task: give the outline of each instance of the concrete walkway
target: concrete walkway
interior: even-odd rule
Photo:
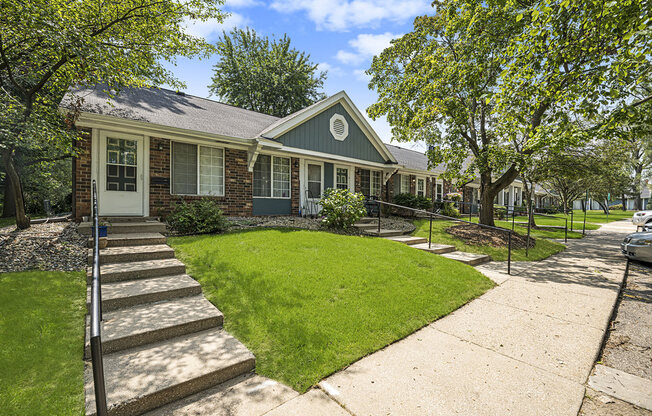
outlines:
[[[631,223],[621,222],[606,225],[583,240],[569,242],[567,251],[540,262],[519,262],[513,264],[511,277],[505,274],[505,265],[499,261],[477,267],[498,283],[497,287],[448,316],[361,360],[322,381],[318,387],[301,396],[270,380],[259,379],[247,390],[222,391],[221,403],[228,405],[205,413],[202,406],[190,405],[161,414],[189,414],[350,415],[577,415],[584,396],[585,384],[598,353],[622,281],[625,263],[618,246],[624,234],[632,231]],[[265,410],[252,412],[252,402],[266,403]]]

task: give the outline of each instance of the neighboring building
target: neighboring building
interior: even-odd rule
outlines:
[[[124,90],[112,100],[99,88],[75,91],[84,101],[77,123],[82,138],[75,143],[80,152],[73,165],[73,217],[78,220],[91,214],[91,180],[97,180],[100,216],[166,216],[178,201],[208,198],[216,200],[228,216],[269,215],[298,215],[314,213],[325,188],[337,188],[360,192],[369,198],[392,199],[395,194],[407,192],[440,200],[453,189],[450,184],[439,179],[444,167],[429,170],[426,154],[385,144],[343,91],[283,118],[279,118],[164,89],[145,88]],[[498,196],[498,204],[519,205],[522,200],[522,187],[515,183]],[[463,192],[467,201],[479,201],[478,184],[470,183]]]

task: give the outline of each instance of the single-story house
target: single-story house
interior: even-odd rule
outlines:
[[[129,88],[111,98],[99,87],[74,90],[67,98],[82,97],[83,102],[77,124],[82,136],[75,144],[80,152],[73,162],[73,217],[78,220],[91,214],[91,180],[96,179],[98,187],[99,213],[104,216],[167,216],[176,202],[209,198],[216,200],[228,216],[277,215],[303,215],[317,213],[319,200],[326,188],[348,189],[372,198],[391,200],[395,194],[407,192],[440,200],[453,187],[440,178],[443,168],[428,169],[428,159],[424,153],[385,144],[344,91],[338,93],[283,118],[267,115],[171,90],[154,88]],[[520,186],[509,186],[497,202],[511,205],[522,200]],[[470,183],[468,201],[478,201],[478,188]]]

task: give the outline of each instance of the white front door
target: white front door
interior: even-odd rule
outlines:
[[[137,216],[144,215],[144,199],[145,195],[143,167],[144,163],[144,137],[122,133],[101,132],[99,151],[98,192],[99,214],[120,216],[124,215]]]
[[[302,196],[304,215],[317,215],[321,210],[319,203],[324,191],[323,185],[324,183],[324,170],[323,163],[314,161],[305,161],[303,172],[302,185]]]

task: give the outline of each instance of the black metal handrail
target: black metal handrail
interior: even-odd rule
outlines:
[[[432,224],[433,216],[452,221],[465,223],[484,228],[496,230],[508,233],[508,248],[507,273],[511,275],[511,255],[512,237],[513,231],[505,228],[499,227],[476,223],[458,218],[446,216],[445,215],[429,211],[400,205],[379,200],[375,201],[378,205],[378,231],[380,234],[381,226],[381,211],[380,206],[384,205],[397,208],[410,210],[416,213],[421,213],[427,215],[429,218],[430,223],[429,230],[429,236],[428,240],[429,248],[431,248],[432,232]]]
[[[108,416],[103,364],[101,333],[102,310],[101,303],[101,283],[99,245],[99,228],[98,209],[96,181],[92,180],[92,187],[93,219],[93,255],[91,289],[91,299],[90,346],[94,385],[96,408],[96,414],[99,416]]]
[[[524,211],[516,211],[514,208],[512,211],[512,232],[515,227],[515,215],[523,216],[522,214],[527,215],[528,219],[528,228],[527,239],[528,243],[526,247],[526,258],[528,255],[528,250],[531,230],[532,216],[546,217],[551,218],[558,219],[562,219],[562,218],[552,215],[546,214],[536,213],[531,209]],[[564,230],[564,242],[567,243],[568,235],[568,219],[566,215],[563,219],[565,220]],[[572,226],[572,216],[571,218],[571,228]]]

